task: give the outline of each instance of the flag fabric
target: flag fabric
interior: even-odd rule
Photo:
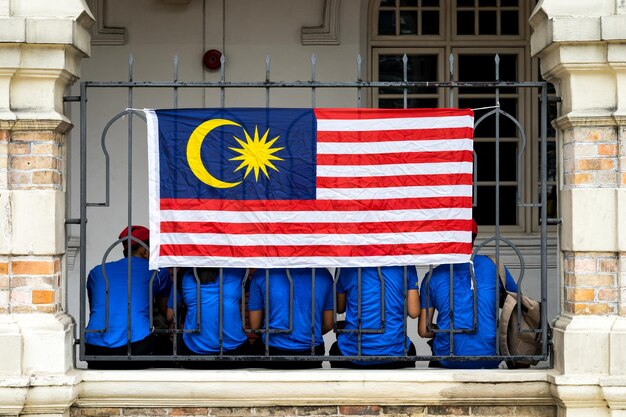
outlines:
[[[147,110],[149,166],[150,267],[344,267],[460,263],[469,262],[472,250],[473,113],[470,109],[296,109],[271,108],[224,108],[210,109]]]

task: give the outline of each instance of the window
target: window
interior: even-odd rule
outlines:
[[[370,40],[372,55],[372,79],[376,81],[403,81],[403,54],[407,55],[407,81],[494,81],[496,77],[495,56],[499,56],[499,81],[531,81],[539,79],[536,62],[532,61],[529,54],[529,31],[526,22],[535,2],[531,0],[452,0],[448,1],[404,0],[373,1]],[[539,201],[539,171],[540,103],[537,89],[501,88],[497,95],[501,109],[510,115],[517,123],[504,116],[500,116],[500,134],[498,147],[500,167],[499,184],[500,224],[505,231],[532,232],[538,230],[538,209],[526,206]],[[480,123],[475,132],[475,150],[478,162],[475,217],[480,225],[495,225],[496,174],[494,161],[496,157],[496,118],[491,116]],[[434,88],[412,88],[407,91],[406,107],[447,107],[478,108],[494,106],[496,102],[495,88],[467,88],[454,89],[453,94]],[[548,126],[548,205],[549,217],[556,217],[556,149],[553,130]],[[404,90],[396,88],[381,88],[372,93],[372,106],[384,108],[402,108],[404,104]],[[424,16],[429,16],[437,30],[427,30]],[[549,121],[555,117],[556,108],[553,103],[548,110]],[[482,110],[475,113],[476,121],[490,110]],[[522,150],[523,133],[527,140],[520,160],[517,156]]]

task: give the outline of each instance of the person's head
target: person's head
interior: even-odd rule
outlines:
[[[473,218],[472,221],[472,244],[474,244],[474,242],[477,236],[478,232],[478,227],[476,222]]]
[[[147,246],[149,246],[150,231],[145,227],[136,225],[132,225],[130,228],[130,236],[142,242]],[[135,240],[131,240],[130,245],[130,252],[131,256],[136,256],[148,259],[149,255],[149,251],[141,244]],[[127,227],[119,234],[119,239],[125,239],[122,241],[123,247],[124,258],[128,256],[129,250],[127,237],[129,236],[129,227]]]

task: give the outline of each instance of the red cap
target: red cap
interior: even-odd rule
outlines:
[[[475,236],[478,234],[478,227],[476,222],[473,218],[472,221],[472,235]]]
[[[143,242],[148,241],[150,237],[150,231],[145,227],[137,225],[130,226],[131,230],[131,236]],[[119,234],[119,239],[127,238],[128,234],[128,226]],[[131,248],[140,244],[133,240],[131,242]],[[127,248],[127,240],[124,240],[123,243],[124,248]]]

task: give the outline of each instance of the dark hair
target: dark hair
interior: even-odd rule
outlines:
[[[131,250],[131,255],[143,245],[131,240],[131,246],[130,244]],[[128,256],[128,248],[124,246],[123,251],[123,255],[126,259]],[[148,247],[150,246],[149,244],[149,240],[146,240],[142,242]]]
[[[216,282],[219,276],[219,268],[197,268],[196,271],[198,277],[201,284],[212,284]]]

